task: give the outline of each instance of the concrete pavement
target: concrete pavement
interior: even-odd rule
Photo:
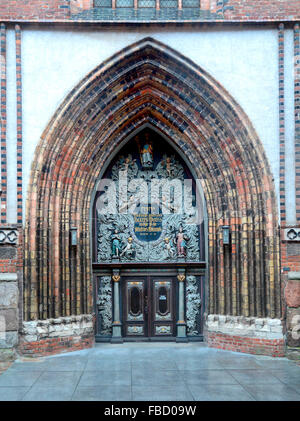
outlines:
[[[0,400],[23,401],[38,401],[42,400],[61,401],[133,401],[137,400],[150,401],[253,401],[257,400],[282,401],[300,401],[300,367],[288,359],[249,355],[213,349],[201,343],[178,344],[174,343],[125,343],[123,344],[98,344],[91,349],[31,360],[17,360],[0,377]]]

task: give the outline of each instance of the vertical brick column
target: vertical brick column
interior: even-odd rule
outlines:
[[[278,33],[278,51],[279,67],[278,66],[279,73],[279,152],[280,158],[279,177],[280,211],[280,216],[281,224],[285,225],[286,220],[285,191],[285,101],[284,70],[284,25],[280,23]]]
[[[295,168],[296,202],[296,218],[297,222],[300,222],[300,48],[299,27],[298,23],[294,28],[294,63],[295,103]]]
[[[216,7],[216,12],[219,16],[223,15],[223,12],[224,0],[217,0]]]
[[[7,86],[6,77],[6,29],[4,24],[1,24],[0,54],[1,80],[1,140],[1,188],[2,192],[1,197],[1,223],[6,223],[7,211],[7,159],[6,136],[6,84]]]
[[[19,25],[16,25],[15,29],[16,51],[16,99],[17,121],[17,180],[17,223],[22,223],[22,205],[23,201],[22,194],[22,81],[21,54],[21,29]]]

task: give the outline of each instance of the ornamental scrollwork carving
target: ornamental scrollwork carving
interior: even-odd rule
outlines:
[[[177,212],[176,196],[171,185],[170,190],[170,197],[161,196],[161,191],[153,187],[153,180],[165,180],[183,183],[185,179],[185,173],[184,168],[174,155],[169,156],[164,154],[158,164],[151,161],[152,149],[141,148],[141,153],[144,159],[143,164],[131,154],[119,156],[112,167],[110,176],[116,186],[116,202],[118,206],[118,212],[97,213],[97,259],[98,263],[115,261],[126,262],[157,262],[166,261],[175,262],[179,260],[192,261],[200,261],[200,253],[199,227],[193,220],[190,214]],[[121,174],[126,174],[128,188],[127,197],[119,197],[119,186]],[[149,205],[144,205],[141,200],[147,196]],[[184,201],[184,194],[182,193],[182,204]]]
[[[119,277],[121,276],[117,274],[112,276],[112,280],[115,282],[119,282],[121,277]]]
[[[100,335],[112,335],[112,295],[111,276],[101,276],[98,291],[97,303],[100,321]]]
[[[0,244],[9,244],[14,245],[18,243],[18,232],[16,229],[8,228],[0,228]]]
[[[189,275],[186,279],[186,310],[187,332],[190,335],[199,335],[197,324],[197,317],[200,311],[201,303],[201,299],[200,294],[198,291],[198,284],[196,276]]]

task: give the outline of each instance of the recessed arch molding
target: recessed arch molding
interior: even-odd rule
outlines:
[[[222,86],[203,70],[181,54],[151,38],[146,38],[126,48],[103,63],[89,74],[70,92],[53,117],[41,137],[32,166],[27,198],[25,238],[24,297],[24,320],[29,321],[93,313],[93,291],[91,266],[90,211],[93,190],[102,168],[113,152],[129,135],[145,124],[153,126],[181,150],[201,181],[207,208],[208,244],[208,314],[213,314],[264,318],[281,318],[281,300],[277,206],[271,172],[261,143],[250,121],[241,108]],[[230,225],[231,247],[224,246],[222,240],[222,225]],[[78,245],[74,253],[70,252],[70,227],[76,227]]]

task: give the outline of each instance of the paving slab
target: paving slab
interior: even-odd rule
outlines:
[[[257,362],[258,361],[253,358],[237,358],[234,356],[229,356],[231,357],[225,356],[220,356],[216,358],[216,360],[223,368],[228,369],[252,369],[256,370],[258,369],[262,369],[263,366]]]
[[[189,388],[193,396],[195,401],[254,401],[254,399],[249,392],[244,389],[241,385],[217,385],[189,385]]]
[[[290,360],[283,358],[274,358],[272,359],[257,359],[257,363],[263,368],[272,370],[273,369],[281,369],[279,368],[287,369],[290,367],[296,367],[296,364],[294,363]]]
[[[270,373],[280,380],[282,382],[288,385],[298,385],[300,391],[300,367],[290,367],[288,368],[276,370],[271,370]]]
[[[267,370],[259,370],[239,369],[232,369],[227,371],[230,373],[233,378],[237,380],[240,384],[244,385],[245,384],[263,384],[261,385],[268,384],[282,384],[280,380]]]
[[[79,387],[88,386],[131,386],[131,372],[123,370],[117,371],[113,370],[98,370],[90,371],[86,370],[83,374],[78,385]]]
[[[133,401],[193,401],[193,396],[190,391],[185,385],[176,386],[171,386],[147,386],[142,388],[138,386],[132,386],[132,393]]]
[[[79,386],[76,390],[72,398],[73,401],[132,401],[131,387],[126,386],[112,385],[108,386]]]
[[[184,385],[184,381],[178,370],[154,370],[150,368],[145,367],[142,369],[136,369],[133,365],[132,372],[132,386],[138,386],[142,387],[147,386],[165,386],[174,384],[179,385]]]
[[[72,359],[71,357],[69,361],[64,359],[63,360],[59,359],[48,360],[44,365],[44,369],[47,371],[54,371],[56,372],[61,371],[65,372],[67,371],[71,372],[76,371],[80,371],[80,372],[84,370],[87,364],[88,360],[83,359],[83,360],[78,359],[78,356],[76,359]]]
[[[33,385],[41,375],[42,373],[37,371],[17,372],[15,371],[10,368],[4,373],[0,376],[0,387],[4,386],[13,387],[28,386],[28,387]]]
[[[145,358],[142,360],[132,361],[132,367],[136,370],[144,370],[146,367],[148,371],[157,370],[178,370],[177,364],[176,364],[175,360],[169,359],[160,359],[149,361],[149,359]]]
[[[69,386],[65,387],[57,386],[47,387],[43,387],[39,386],[34,386],[28,390],[23,397],[21,401],[70,401],[75,390],[75,384],[73,387]]]
[[[5,386],[1,386],[0,389],[0,401],[18,401],[22,400],[23,397],[30,388],[31,387],[19,386],[11,386],[9,387]]]
[[[20,361],[18,360],[14,362],[14,364],[10,367],[9,371],[20,371],[20,372],[24,371],[28,371],[32,372],[34,371],[41,372],[45,370],[48,366],[48,365],[45,360],[33,361],[35,362],[29,361]]]
[[[74,371],[72,372],[68,371],[62,372],[64,371],[44,371],[40,376],[35,384],[36,387],[47,388],[56,387],[68,389],[74,387],[76,387],[83,373],[79,371]]]
[[[194,358],[180,359],[176,360],[176,364],[179,370],[188,370],[207,369],[217,370],[216,369],[224,370],[224,365],[223,365],[219,362],[216,360],[210,359],[206,359],[198,358],[192,357]]]
[[[184,380],[187,385],[200,384],[214,384],[218,385],[227,384],[238,384],[238,381],[231,375],[224,370],[209,370],[185,370],[181,371]]]
[[[283,384],[273,385],[269,384],[267,385],[244,385],[245,389],[251,394],[256,401],[300,401],[300,394],[295,391],[296,390]]]
[[[100,370],[101,371],[127,371],[131,372],[131,361],[125,360],[114,359],[104,358],[106,359],[100,358],[94,358],[88,360],[85,369],[88,371]]]

